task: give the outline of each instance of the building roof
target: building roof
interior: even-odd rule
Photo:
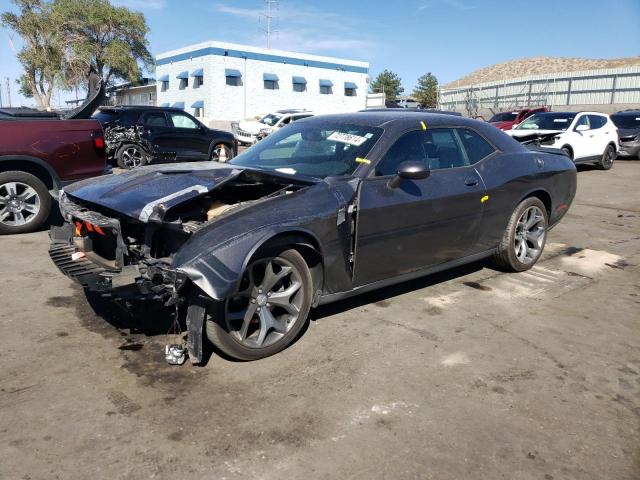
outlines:
[[[156,64],[160,66],[174,62],[181,61],[211,55],[250,59],[269,62],[290,64],[320,68],[337,69],[359,73],[368,73],[369,63],[367,62],[287,51],[271,49],[245,45],[214,41],[209,41],[162,53],[156,54]]]

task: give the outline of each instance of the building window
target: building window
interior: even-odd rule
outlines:
[[[240,70],[234,69],[225,69],[226,85],[231,86],[242,86],[242,74]]]
[[[162,81],[161,84],[161,91],[164,92],[168,90],[169,88],[169,82],[168,80],[166,81]]]
[[[198,88],[203,85],[203,76],[195,76],[194,79],[194,83],[193,88]]]
[[[354,88],[345,87],[345,96],[351,97],[355,97],[356,95],[356,89]]]
[[[233,76],[226,76],[226,85],[231,86],[240,86],[242,85],[241,81],[241,77]]]
[[[306,85],[305,83],[294,83],[293,86],[293,91],[296,92],[304,92],[307,90]]]
[[[264,89],[271,90],[275,90],[279,88],[278,83],[278,81],[274,80],[264,80]]]
[[[200,118],[200,119],[204,117],[204,108],[202,107],[197,107],[195,108],[194,109],[194,115],[196,118]]]
[[[186,89],[188,86],[188,78],[181,78],[180,81],[179,89],[182,90]]]
[[[332,86],[326,85],[321,85],[320,88],[320,94],[332,94]]]

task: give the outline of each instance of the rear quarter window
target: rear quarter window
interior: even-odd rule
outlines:
[[[466,151],[470,164],[474,164],[480,161],[495,152],[495,148],[483,137],[479,134],[472,130],[466,129],[459,129],[460,137]]]

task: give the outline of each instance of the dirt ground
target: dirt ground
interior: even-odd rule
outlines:
[[[306,335],[284,352],[259,362],[234,363],[212,355],[205,367],[168,367],[162,358],[168,320],[162,312],[152,312],[136,322],[114,306],[86,299],[83,292],[57,271],[47,256],[47,232],[0,238],[0,356],[0,479],[110,479],[167,478],[212,479],[639,479],[640,470],[640,161],[618,161],[610,172],[581,168],[577,199],[563,222],[551,232],[544,258],[531,272],[502,275],[480,263],[317,309]]]

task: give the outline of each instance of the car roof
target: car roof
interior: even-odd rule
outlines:
[[[121,106],[103,106],[98,109],[101,111],[121,111],[144,110],[172,111],[180,112],[184,112],[184,109],[175,107],[148,106],[143,105],[139,106],[135,105],[123,105]]]
[[[272,113],[282,114],[286,115],[287,114],[312,114],[313,112],[307,110],[301,109],[281,109],[283,110],[278,110]]]
[[[404,109],[384,109],[389,111],[380,110],[349,113],[323,115],[319,115],[304,121],[332,121],[357,124],[374,127],[385,127],[393,125],[401,127],[405,125],[410,126],[423,121],[428,126],[430,123],[442,125],[442,124],[467,126],[476,125],[481,122],[456,115],[438,113],[413,111],[404,111]]]
[[[640,115],[640,110],[638,109],[626,109],[628,110],[619,111],[614,113],[613,115],[626,116],[635,116]]]

